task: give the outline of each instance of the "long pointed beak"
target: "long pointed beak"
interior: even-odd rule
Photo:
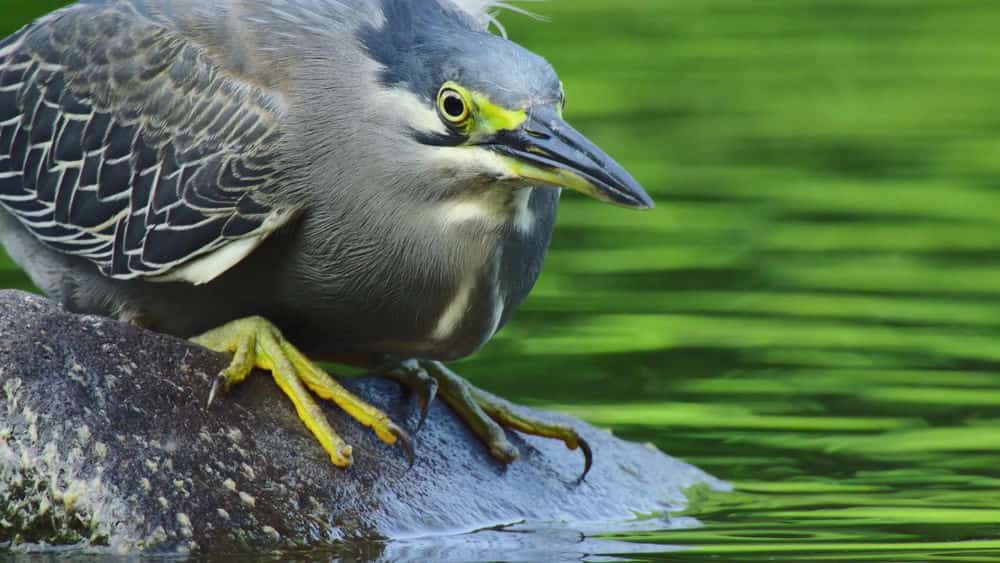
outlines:
[[[504,157],[512,175],[521,179],[533,181],[546,185],[571,189],[602,201],[628,208],[649,209],[654,207],[654,202],[637,181],[622,167],[603,151],[564,121],[552,107],[531,109],[526,121],[516,129],[499,131],[484,144]]]

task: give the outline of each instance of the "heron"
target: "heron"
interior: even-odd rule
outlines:
[[[246,379],[256,367],[269,372],[336,467],[351,466],[353,450],[326,420],[318,400],[331,401],[386,442],[413,451],[411,434],[317,365],[324,360],[353,363],[401,382],[419,394],[422,411],[438,397],[453,409],[497,459],[511,464],[519,455],[506,430],[556,439],[585,454],[584,476],[593,462],[590,449],[573,428],[530,415],[457,375],[445,363],[474,354],[506,324],[533,287],[552,237],[558,202],[564,188],[625,208],[651,209],[652,199],[626,170],[564,120],[565,90],[547,60],[508,39],[497,21],[498,10],[519,8],[490,0],[83,0],[38,19],[0,42],[0,241],[37,287],[72,311],[104,315],[179,337],[232,357],[208,390],[209,401]]]

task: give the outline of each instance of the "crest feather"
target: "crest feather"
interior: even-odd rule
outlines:
[[[506,29],[499,20],[500,11],[508,11],[517,13],[540,20],[545,18],[522,7],[515,5],[511,2],[537,2],[545,0],[451,0],[454,4],[467,13],[475,20],[481,24],[484,29],[494,28],[503,37],[507,37]]]

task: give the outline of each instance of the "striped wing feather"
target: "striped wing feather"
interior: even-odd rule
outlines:
[[[49,16],[0,43],[0,203],[47,247],[92,261],[105,275],[121,279],[186,277],[176,273],[198,257],[207,257],[240,240],[241,255],[217,266],[187,281],[206,282],[246,255],[293,211],[268,203],[281,178],[275,156],[282,106],[281,99],[224,72],[197,46],[115,4],[106,6],[80,5]]]

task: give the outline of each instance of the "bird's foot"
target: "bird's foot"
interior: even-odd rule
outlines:
[[[411,360],[394,363],[390,360],[390,366],[378,371],[378,375],[396,380],[418,394],[420,405],[420,416],[416,428],[416,432],[420,431],[425,423],[429,407],[436,397],[439,387],[438,380],[431,376],[418,360]]]
[[[427,406],[438,395],[457,413],[488,448],[493,457],[505,463],[511,463],[519,457],[518,449],[507,439],[503,428],[509,428],[527,434],[561,440],[572,450],[580,449],[584,456],[584,469],[578,481],[584,480],[592,465],[592,452],[588,443],[571,426],[551,423],[538,418],[523,414],[510,402],[475,386],[439,362],[410,360],[383,371],[382,374],[416,389],[421,395],[421,426],[426,416]]]
[[[210,406],[220,389],[227,390],[245,380],[254,368],[270,371],[278,385],[292,401],[300,418],[321,444],[335,465],[345,467],[352,465],[352,448],[332,429],[319,406],[309,391],[323,399],[331,400],[360,423],[372,429],[381,440],[388,444],[403,443],[412,464],[413,454],[412,443],[407,434],[390,420],[388,416],[347,390],[324,371],[316,366],[284,338],[279,330],[267,320],[259,317],[251,317],[232,322],[194,338],[193,342],[214,351],[234,354],[230,365],[221,372],[213,384],[208,400]]]

